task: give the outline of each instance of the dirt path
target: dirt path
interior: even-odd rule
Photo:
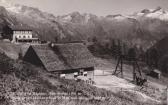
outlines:
[[[161,102],[157,100],[152,98],[153,97],[150,97],[143,93],[135,90],[137,87],[137,86],[124,79],[111,75],[111,73],[105,71],[99,70],[95,70],[95,75],[94,80],[96,84],[95,86],[101,88],[103,88],[111,91],[115,93],[121,92],[125,92],[137,97],[143,102],[150,101],[148,100],[152,101]],[[134,96],[133,98],[135,98]]]
[[[96,86],[100,88],[105,88],[109,90],[113,90],[112,91],[114,90],[115,93],[117,88],[117,90],[124,89],[134,89],[136,86],[135,85],[130,83],[124,79],[119,78],[115,76],[113,76],[108,72],[104,72],[104,75],[102,75],[103,71],[100,70],[96,70],[95,73],[96,77],[95,75],[94,81],[96,82]]]

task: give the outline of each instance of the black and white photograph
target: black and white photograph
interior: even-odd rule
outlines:
[[[168,105],[168,0],[0,0],[0,105]]]

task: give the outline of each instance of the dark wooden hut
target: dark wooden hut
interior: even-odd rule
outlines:
[[[80,72],[87,72],[88,79],[89,78],[93,78],[94,68],[94,63],[95,61],[93,56],[89,51],[86,46],[82,43],[67,43],[65,44],[53,44],[47,45],[49,44],[39,45],[31,45],[23,58],[26,61],[38,66],[40,66],[47,70],[47,71],[52,72],[58,74],[66,74],[66,76],[71,78],[74,77],[74,73],[79,75],[84,74]]]

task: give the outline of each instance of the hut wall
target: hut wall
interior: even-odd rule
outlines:
[[[27,52],[23,58],[24,61],[30,62],[30,63],[40,67],[44,67],[41,61],[38,57],[36,53],[35,52],[32,47],[29,47],[28,51]]]
[[[160,73],[158,73],[153,71],[150,73],[150,77],[151,76],[158,79],[160,78]]]
[[[66,74],[65,78],[68,79],[76,79],[74,77],[74,73],[69,73],[67,74]],[[87,71],[87,79],[91,78],[92,80],[93,78],[93,71]],[[83,75],[83,77],[84,77],[84,76]]]
[[[89,67],[91,68],[86,68],[83,70],[87,72],[87,77],[93,79],[94,77],[93,78],[94,74],[94,67]]]
[[[93,77],[94,71],[87,71],[87,78],[89,78],[93,79]]]
[[[74,79],[74,74],[73,73],[69,73],[68,75],[67,73],[65,78],[68,79]]]
[[[89,79],[89,78],[93,79],[94,71],[94,69],[92,68],[85,68],[81,69],[71,70],[62,71],[64,72],[58,71],[56,72],[60,74],[65,74],[65,78],[68,79],[76,79],[74,77],[74,73],[77,72],[79,77],[80,76],[82,76],[82,75],[80,75],[80,70],[83,70],[83,72],[87,72],[87,74],[86,78]],[[84,77],[84,73],[83,76]]]

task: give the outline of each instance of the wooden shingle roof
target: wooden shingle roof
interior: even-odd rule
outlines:
[[[31,46],[36,53],[38,57],[41,61],[46,69],[46,70],[51,71],[60,71],[64,70],[79,69],[85,68],[94,67],[94,59],[93,55],[92,55],[84,44],[80,43],[69,43],[67,44],[54,44],[52,47],[47,44],[43,45],[31,45]]]
[[[68,69],[68,68],[58,57],[52,49],[49,49],[51,48],[47,45],[32,45],[32,47],[35,51],[41,61],[46,69],[46,70],[50,71],[61,70]]]
[[[17,25],[15,26],[10,26],[10,28],[14,31],[32,31],[32,29],[30,27],[26,26],[21,26]]]
[[[58,55],[59,55],[60,53],[63,58],[72,69],[85,68],[89,67],[93,67],[94,65],[94,58],[93,56],[87,48],[83,43],[68,43],[66,44],[55,44],[54,46],[54,50],[55,52],[59,52]]]

